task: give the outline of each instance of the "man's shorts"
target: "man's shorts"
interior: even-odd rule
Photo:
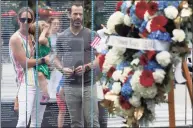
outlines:
[[[64,111],[65,113],[66,109],[65,101],[61,99],[60,95],[59,94],[58,92],[56,95],[57,104],[59,109],[59,111]]]

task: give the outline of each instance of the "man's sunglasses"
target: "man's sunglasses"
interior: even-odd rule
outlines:
[[[25,23],[27,20],[27,23],[31,23],[33,20],[30,18],[19,18],[19,19],[21,23]]]

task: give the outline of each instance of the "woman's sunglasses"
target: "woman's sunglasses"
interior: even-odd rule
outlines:
[[[25,23],[27,20],[27,23],[31,23],[33,20],[30,18],[19,18],[19,19],[21,23]]]

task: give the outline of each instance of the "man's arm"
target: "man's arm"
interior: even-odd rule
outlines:
[[[27,64],[28,68],[34,67],[36,64],[36,59],[34,59],[30,58],[30,59],[26,57],[26,53],[22,45],[22,43],[20,39],[18,37],[14,36],[13,37],[12,36],[10,40],[11,48],[11,49],[13,53],[14,58],[17,60],[22,67],[22,68],[26,68],[26,62],[27,60]],[[38,59],[38,64],[41,64],[42,63],[41,59]],[[50,60],[48,59],[50,58],[46,57],[45,60],[47,62]]]

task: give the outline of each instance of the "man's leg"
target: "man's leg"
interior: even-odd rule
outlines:
[[[98,118],[99,118],[98,106],[98,102],[96,94],[96,88],[94,85],[93,90],[93,97],[91,97],[91,88],[90,86],[86,86],[85,88],[84,86],[84,97],[83,101],[84,116],[86,123],[87,124],[86,127],[91,127],[98,128],[100,127]],[[90,125],[92,125],[91,121],[92,123],[91,116],[93,119],[93,126]],[[92,113],[91,111],[92,109]]]
[[[83,127],[82,111],[82,94],[81,94],[82,92],[80,87],[68,87],[70,86],[66,87],[66,85],[64,89],[65,93],[65,97],[67,106],[70,114],[71,122],[71,127],[74,128],[78,128]]]

